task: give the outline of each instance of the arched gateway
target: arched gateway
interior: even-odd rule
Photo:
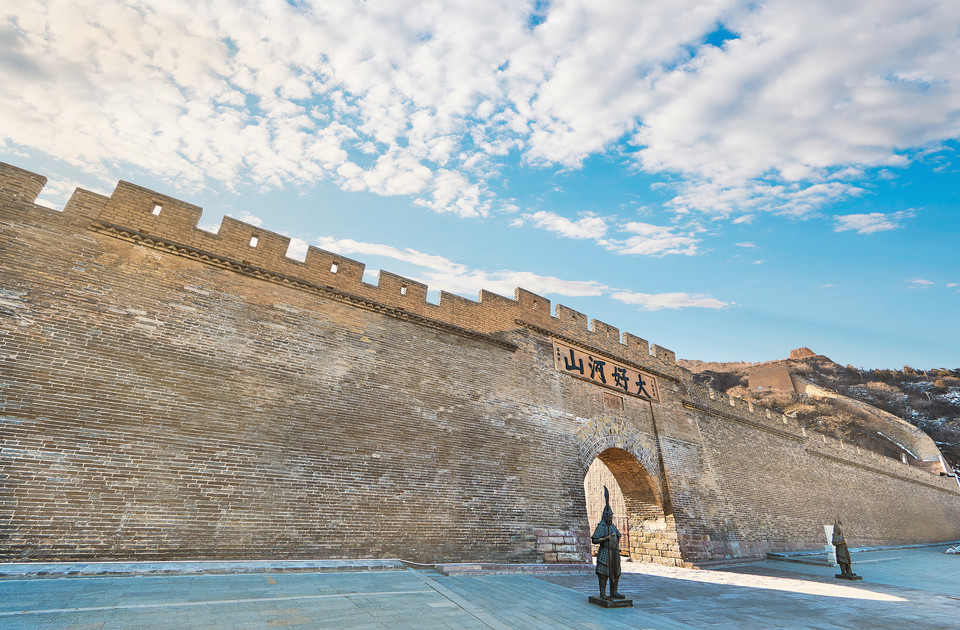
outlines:
[[[680,552],[675,524],[672,515],[665,512],[659,486],[650,475],[637,458],[624,449],[614,447],[599,453],[596,459],[603,466],[591,465],[584,482],[591,530],[595,527],[602,509],[602,481],[607,471],[622,494],[623,500],[623,512],[615,515],[625,523],[622,533],[627,537],[624,549],[633,560],[673,565],[679,564]]]
[[[673,515],[665,510],[661,483],[654,479],[636,456],[623,448],[610,447],[598,453],[587,469],[584,485],[590,532],[596,527],[603,506],[602,491],[604,484],[616,488],[615,513],[623,535],[622,548],[634,561],[654,562],[674,566],[683,565]]]

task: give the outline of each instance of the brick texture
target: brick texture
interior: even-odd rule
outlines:
[[[520,289],[513,299],[482,291],[479,302],[443,293],[439,305],[426,302],[426,286],[383,271],[376,286],[362,282],[363,264],[312,248],[303,263],[286,257],[286,238],[227,218],[215,236],[196,229],[200,208],[122,181],[109,198],[79,189],[61,213],[32,204],[45,178],[3,164],[0,180],[0,559],[100,559],[400,557],[421,562],[567,562],[586,559],[590,548],[583,476],[598,457],[618,480],[630,524],[632,553],[644,560],[675,564],[757,555],[767,550],[823,547],[823,526],[840,513],[854,544],[960,539],[960,494],[954,481],[805,432],[785,417],[695,385],[670,351],[578,313]],[[552,359],[552,338],[656,375],[661,382],[661,402],[631,398],[612,404],[609,390],[557,372]]]
[[[754,390],[790,392],[794,392],[795,388],[788,363],[783,361],[762,364],[748,370],[749,389]]]

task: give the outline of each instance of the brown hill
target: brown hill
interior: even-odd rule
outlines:
[[[795,417],[805,426],[890,456],[896,456],[897,446],[871,423],[862,406],[858,408],[842,399],[851,399],[895,416],[926,432],[934,441],[949,464],[954,467],[960,466],[960,369],[941,368],[920,371],[905,365],[901,370],[856,368],[851,365],[842,366],[806,347],[791,351],[789,359],[759,363],[736,362],[720,363],[680,360],[679,364],[694,373],[695,380],[719,390],[778,410]],[[835,397],[808,395],[800,382],[806,382],[840,395]]]

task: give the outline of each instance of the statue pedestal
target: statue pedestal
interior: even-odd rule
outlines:
[[[633,607],[633,600],[629,599],[612,599],[604,597],[590,596],[588,599],[591,604],[597,605],[606,608],[618,608]]]
[[[862,580],[861,576],[855,574],[847,575],[839,574],[835,574],[836,579],[842,579],[849,580],[853,581]]]

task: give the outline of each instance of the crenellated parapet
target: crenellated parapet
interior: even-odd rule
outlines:
[[[919,466],[888,457],[871,450],[864,449],[835,437],[816,432],[812,432],[804,447],[808,454],[858,469],[927,487],[951,495],[960,497],[960,488],[954,479],[937,474],[945,471],[943,465],[939,461],[929,466]]]
[[[77,208],[91,219],[89,229],[235,270],[250,270],[259,277],[280,279],[288,284],[335,292],[398,313],[486,335],[491,335],[525,326],[565,338],[588,349],[643,366],[659,375],[678,381],[682,377],[674,352],[628,333],[621,334],[618,328],[558,304],[552,314],[550,300],[521,288],[516,289],[513,299],[484,290],[480,291],[478,300],[471,300],[441,290],[438,304],[427,301],[428,286],[420,282],[382,270],[375,285],[364,281],[365,264],[341,255],[310,246],[303,261],[288,257],[289,237],[225,216],[216,234],[199,228],[202,207],[122,180],[109,197],[86,199],[93,193],[77,190],[66,209]],[[17,199],[33,202],[46,178],[4,164],[2,174],[10,173],[11,184],[3,190],[28,190]]]
[[[6,163],[0,162],[0,197],[28,203],[34,203],[47,181],[45,177]]]
[[[671,351],[520,288],[510,298],[483,290],[475,300],[440,291],[439,303],[429,302],[427,285],[386,271],[366,283],[363,263],[314,247],[298,260],[289,256],[290,238],[226,217],[216,232],[198,228],[202,208],[124,181],[108,196],[78,189],[61,212],[34,203],[45,179],[13,167],[0,166],[0,370],[6,417],[0,424],[6,509],[0,560],[154,560],[295,557],[360,558],[372,548],[419,563],[554,562],[582,552],[590,531],[583,475],[594,459],[604,463],[620,486],[635,559],[676,565],[759,556],[767,551],[823,548],[823,526],[842,514],[862,543],[893,544],[955,540],[960,536],[960,493],[955,480],[918,467],[806,429],[795,419],[695,383]],[[443,537],[423,537],[423,513],[430,513]],[[386,525],[369,529],[370,513]]]
[[[699,385],[690,380],[685,380],[686,390],[683,401],[684,406],[694,410],[728,419],[742,424],[795,441],[802,442],[806,440],[807,432],[794,418],[760,405],[756,405],[739,397],[729,395],[704,385]]]
[[[737,397],[685,380],[686,390],[682,405],[691,410],[719,417],[800,443],[808,453],[821,457],[895,478],[918,483],[952,493],[958,493],[956,484],[938,478],[932,479],[929,473],[938,473],[944,470],[939,458],[929,464],[902,462],[812,429],[805,428],[793,417]]]

